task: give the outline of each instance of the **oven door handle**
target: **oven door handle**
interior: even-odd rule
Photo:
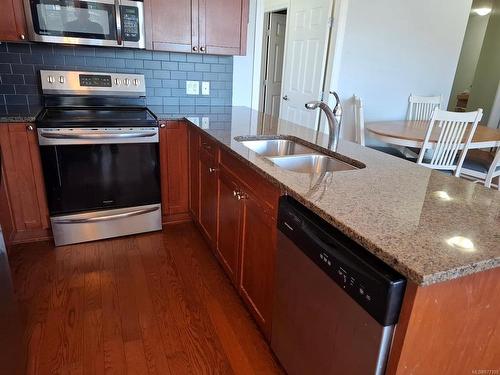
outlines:
[[[157,135],[157,131],[143,132],[119,133],[92,133],[80,134],[60,132],[45,132],[44,130],[40,131],[40,136],[51,139],[112,139],[135,138],[142,138],[153,137]]]
[[[96,217],[89,218],[71,219],[54,219],[52,223],[63,224],[72,224],[91,223],[115,220],[149,213],[154,212],[161,208],[157,206],[157,207],[135,210],[127,212],[117,214],[100,216]]]

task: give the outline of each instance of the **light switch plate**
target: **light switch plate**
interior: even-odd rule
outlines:
[[[205,81],[203,82],[202,83],[202,95],[210,95],[210,82]]]
[[[189,95],[199,95],[200,88],[199,87],[199,81],[186,81],[186,94]]]
[[[202,129],[209,129],[209,117],[202,117]]]

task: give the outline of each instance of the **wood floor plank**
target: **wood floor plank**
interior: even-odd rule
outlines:
[[[29,356],[28,374],[164,374],[168,375],[201,374],[277,374],[283,373],[229,280],[224,274],[200,235],[191,223],[169,227],[161,232],[55,248],[48,243],[19,245],[11,254],[14,282],[27,323],[26,333]]]
[[[127,375],[143,375],[148,374],[148,366],[147,368],[145,353],[143,347],[142,340],[137,340],[133,341],[129,341],[125,343],[126,370]]]
[[[114,267],[113,258],[113,249],[109,241],[103,241],[98,244],[100,255],[102,259],[103,270],[101,274],[101,287],[102,301],[103,323],[103,352],[105,373],[109,375],[117,375],[125,373],[125,352],[121,327],[120,308],[117,280]]]

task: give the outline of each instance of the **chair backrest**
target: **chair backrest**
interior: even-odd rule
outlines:
[[[485,186],[487,187],[491,187],[492,182],[493,178],[500,174],[500,172],[496,170],[500,165],[500,148],[498,148],[488,171],[486,175],[485,182]],[[499,179],[497,188],[500,190],[500,179]]]
[[[452,112],[436,109],[431,118],[417,162],[417,163],[434,169],[454,171],[455,176],[459,176],[462,165],[478,124],[482,116],[482,109],[472,112]],[[427,149],[433,149],[433,153],[429,160],[423,160]],[[434,129],[439,130],[433,132],[437,136],[437,140],[430,140]],[[471,124],[468,134],[465,134],[469,124]]]
[[[409,98],[409,104],[407,120],[430,120],[434,111],[436,108],[440,109],[442,100],[442,96],[427,96],[429,97],[422,96],[418,96],[411,94]]]
[[[357,96],[354,96],[354,109],[355,131],[355,140],[359,145],[365,146],[365,133],[364,114],[363,103],[361,98]]]

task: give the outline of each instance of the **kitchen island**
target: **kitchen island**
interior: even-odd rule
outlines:
[[[338,153],[366,167],[354,170],[322,174],[307,174],[292,172],[278,166],[244,146],[240,141],[253,138],[295,137],[322,148],[328,143],[325,135],[285,121],[273,118],[247,108],[232,107],[210,114],[185,117],[189,125],[216,144],[222,152],[230,154],[286,194],[295,198],[315,213],[359,243],[369,251],[405,276],[409,281],[388,364],[388,374],[429,373],[470,373],[475,370],[500,368],[500,326],[497,318],[500,311],[500,205],[500,192],[417,165],[343,140],[339,142]]]

